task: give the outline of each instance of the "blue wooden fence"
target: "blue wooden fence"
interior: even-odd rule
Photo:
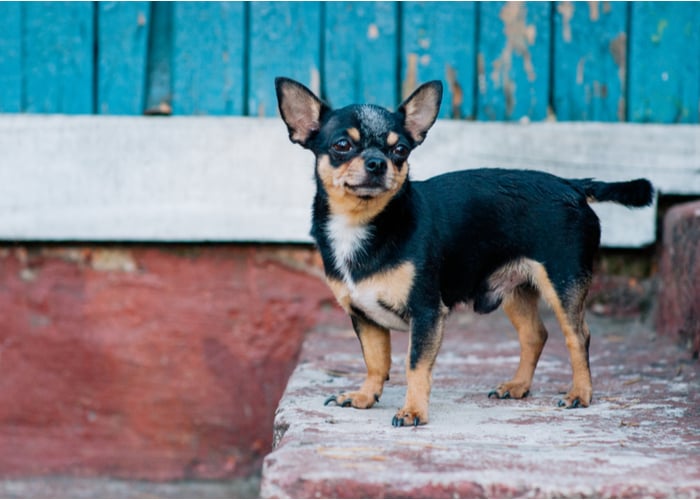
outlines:
[[[335,105],[364,101],[394,105],[420,82],[439,78],[447,85],[441,116],[447,118],[490,120],[548,119],[679,123],[697,123],[700,100],[700,4],[695,2],[487,2],[432,3],[416,2],[176,2],[0,2],[0,112],[107,114],[247,115],[271,116],[277,113],[272,79],[283,74],[308,84]]]

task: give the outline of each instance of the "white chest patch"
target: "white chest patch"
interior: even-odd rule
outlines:
[[[331,242],[336,268],[341,273],[346,284],[352,289],[354,285],[350,272],[350,267],[356,259],[361,258],[363,253],[363,244],[368,237],[370,232],[367,226],[350,224],[347,218],[343,216],[336,215],[329,218],[326,227],[327,234]]]

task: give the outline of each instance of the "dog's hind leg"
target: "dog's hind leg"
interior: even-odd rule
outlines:
[[[356,391],[344,393],[337,396],[331,396],[326,400],[325,405],[333,402],[341,406],[349,406],[362,409],[370,408],[377,402],[382,394],[385,381],[388,380],[391,362],[390,331],[360,317],[352,316],[353,326],[360,341],[363,355],[367,369],[367,375],[361,387]]]
[[[529,393],[536,366],[548,336],[547,331],[542,321],[538,310],[539,292],[529,284],[517,287],[504,298],[503,308],[518,333],[521,351],[519,364],[516,372],[512,380],[502,383],[494,390],[489,393],[489,397],[496,397],[502,399],[526,397]]]
[[[558,405],[565,408],[588,407],[592,399],[592,386],[589,357],[590,333],[584,319],[585,299],[589,284],[589,278],[582,278],[572,281],[567,287],[564,293],[558,293],[544,267],[538,263],[533,263],[533,278],[543,297],[551,306],[562,330],[569,353],[573,374],[572,386],[569,392],[559,401]]]

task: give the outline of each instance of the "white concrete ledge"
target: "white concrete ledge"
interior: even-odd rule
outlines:
[[[169,241],[226,241],[309,242],[310,209],[313,189],[312,154],[288,142],[286,129],[280,119],[192,117],[140,117],[33,115],[0,115],[0,240]],[[662,193],[700,194],[700,127],[593,123],[540,123],[524,125],[499,123],[439,121],[424,144],[412,156],[412,177],[421,179],[450,170],[488,166],[534,168],[569,177],[594,177],[608,181],[648,176]],[[603,221],[603,245],[637,247],[655,240],[655,208],[631,211],[608,203],[595,206]]]

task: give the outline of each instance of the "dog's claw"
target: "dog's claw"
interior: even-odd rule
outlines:
[[[374,398],[376,403],[378,403],[380,399],[378,394],[374,394]]]
[[[415,417],[413,422],[413,426],[416,427],[418,427],[420,425],[420,421],[419,417]]]
[[[567,402],[563,400],[559,400],[558,404],[557,404],[559,408],[573,409],[578,408],[582,405],[578,397],[571,402],[571,404],[567,404]]]
[[[331,402],[336,404],[337,406],[337,401],[336,396],[331,396],[327,398],[324,403],[324,406],[328,406]]]
[[[395,415],[392,419],[392,426],[395,427],[402,427],[403,425],[403,419],[400,419],[396,416]]]
[[[488,393],[488,397],[489,399],[493,397],[497,398],[498,399],[510,399],[510,393],[507,391],[501,395],[495,390],[493,390]]]
[[[341,405],[341,407],[348,407],[352,405],[352,400],[348,399],[344,401],[343,401]]]

